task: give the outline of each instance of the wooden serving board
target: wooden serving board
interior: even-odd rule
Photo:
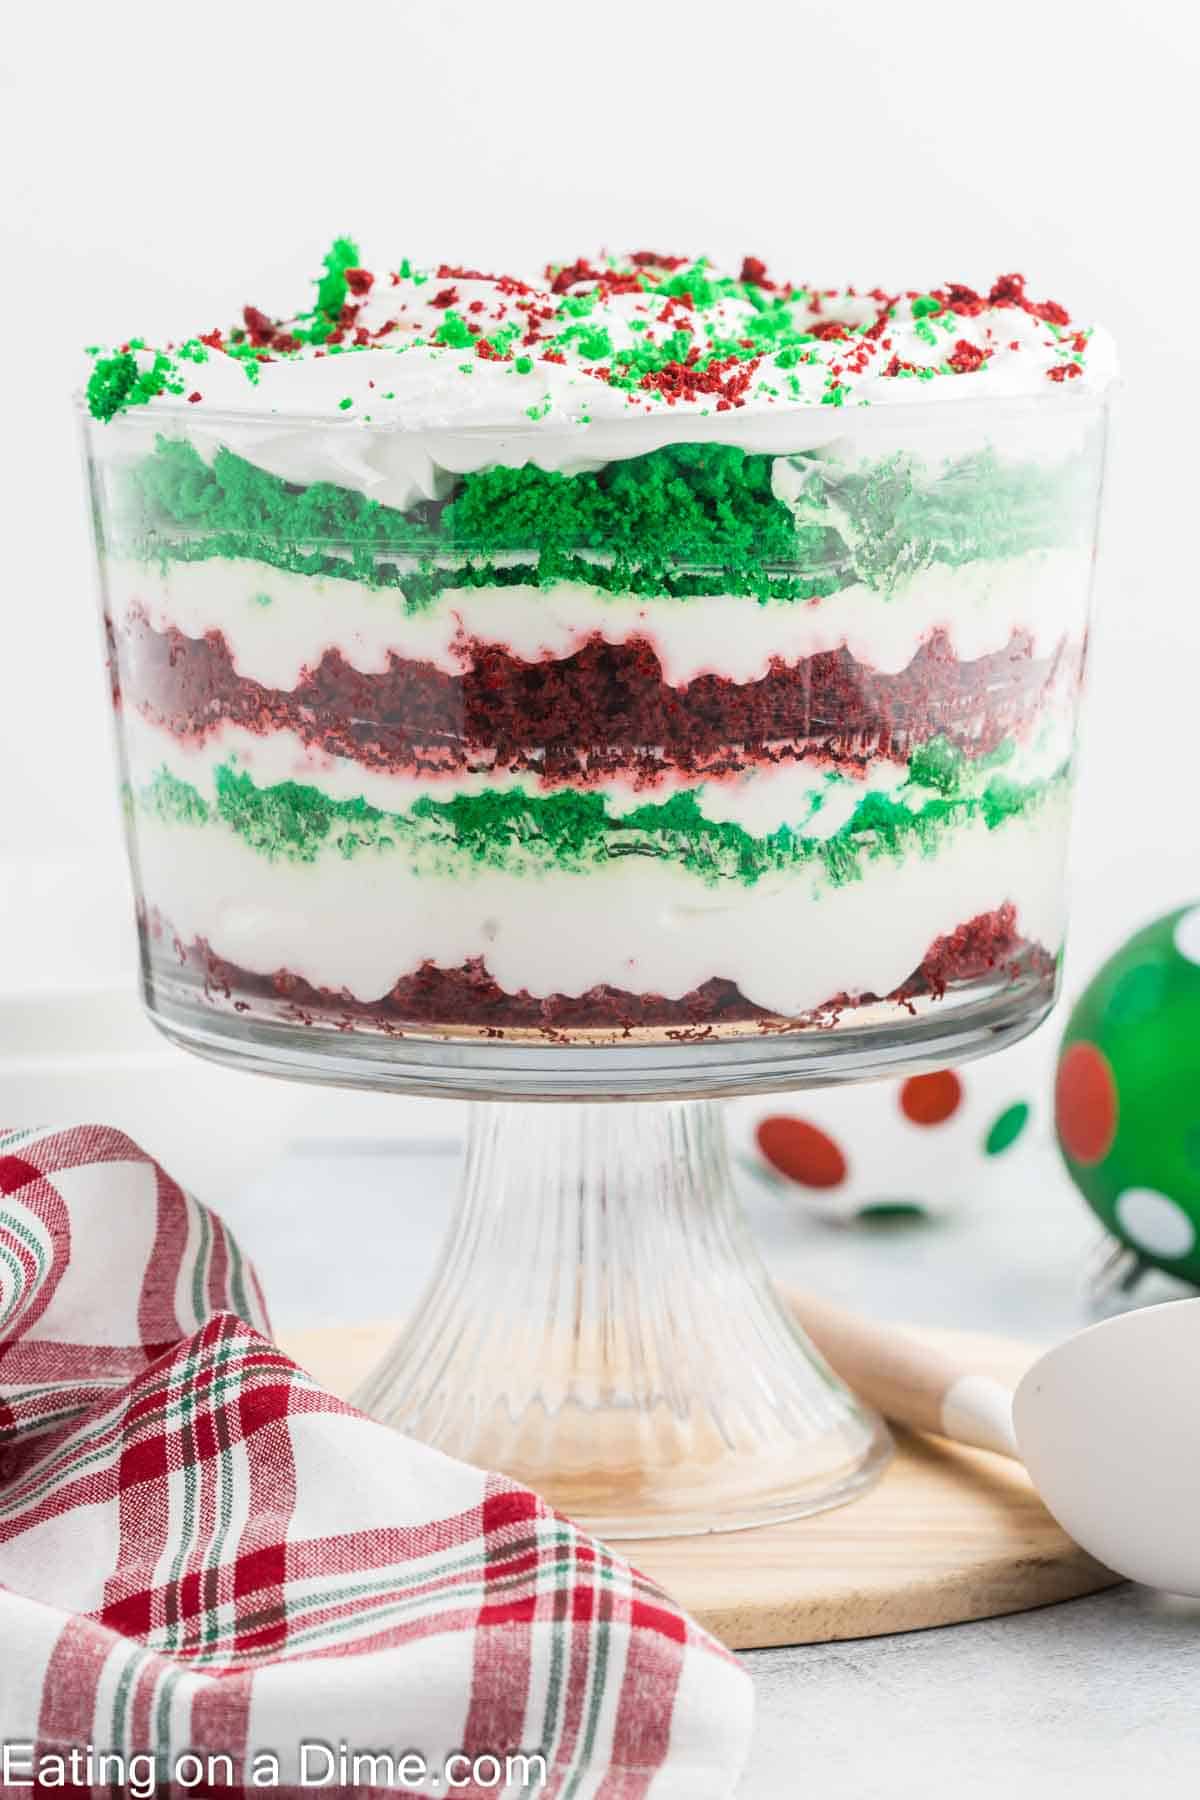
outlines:
[[[896,1430],[896,1454],[882,1480],[865,1495],[836,1510],[791,1522],[713,1536],[621,1541],[619,1550],[725,1644],[737,1649],[825,1642],[941,1626],[1021,1611],[1097,1592],[1119,1580],[1070,1541],[1040,1504],[1022,1467],[1004,1458]],[[348,1396],[396,1334],[391,1324],[283,1334],[282,1347],[333,1392]],[[1037,1354],[1028,1346],[979,1334],[916,1331],[977,1369],[1015,1382]]]

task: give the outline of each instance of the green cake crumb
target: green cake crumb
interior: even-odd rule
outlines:
[[[400,848],[435,866],[472,864],[497,869],[582,871],[631,852],[673,862],[708,882],[733,880],[750,887],[766,875],[812,865],[834,886],[860,880],[868,863],[883,858],[934,852],[946,830],[978,820],[992,830],[1038,806],[1070,777],[1068,765],[1049,778],[1018,784],[992,772],[994,758],[975,764],[943,741],[925,748],[923,765],[913,758],[906,785],[895,792],[867,791],[845,824],[829,837],[805,837],[803,823],[755,837],[735,822],[707,819],[702,808],[703,790],[684,790],[615,815],[603,793],[565,789],[543,794],[496,789],[439,800],[422,794],[406,814],[387,813],[362,799],[336,800],[311,786],[289,781],[262,788],[231,763],[216,768],[211,802],[164,767],[137,796],[142,809],[160,819],[197,826],[219,819],[262,856],[310,863],[329,850],[346,857]],[[928,787],[920,776],[935,768],[938,785]]]

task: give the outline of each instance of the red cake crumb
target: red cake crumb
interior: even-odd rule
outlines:
[[[742,360],[732,354],[726,357],[711,359],[703,369],[693,366],[690,360],[669,362],[643,375],[639,384],[640,388],[659,391],[670,404],[707,395],[716,397],[716,411],[742,405],[761,358]],[[699,350],[694,350],[692,354],[698,358]]]
[[[986,309],[987,303],[979,294],[969,287],[962,284],[950,283],[945,290],[936,290],[935,295],[947,308],[962,316],[976,316]]]
[[[115,623],[112,616],[106,608],[103,615],[104,657],[114,711],[119,711],[122,705],[122,695],[120,682],[119,661]]]
[[[950,936],[938,938],[929,949],[919,971],[924,986],[912,991],[931,993],[939,999],[953,981],[981,975],[1000,965],[1020,948],[1015,907],[1010,902],[993,912],[978,916],[963,924]]]
[[[276,324],[269,317],[252,305],[246,305],[243,309],[243,320],[253,346],[260,347],[271,344],[276,335]]]
[[[766,263],[756,256],[746,255],[742,261],[739,278],[742,283],[772,290],[776,284],[768,278]]]
[[[583,258],[562,268],[554,275],[551,285],[551,292],[562,295],[579,283],[588,282],[597,284],[605,282],[606,271],[595,268]]]
[[[948,360],[948,366],[957,373],[973,372],[982,367],[988,357],[988,352],[964,339],[958,339]]]

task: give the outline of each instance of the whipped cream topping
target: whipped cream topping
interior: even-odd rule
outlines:
[[[364,264],[354,243],[340,239],[327,256],[314,307],[280,319],[247,304],[238,323],[157,347],[135,338],[107,353],[96,349],[86,397],[93,416],[104,421],[138,406],[189,413],[197,423],[210,411],[424,431],[484,431],[545,435],[645,417],[763,416],[797,409],[1012,397],[1103,390],[1116,375],[1115,350],[1104,330],[1076,321],[1058,301],[1031,299],[1021,275],[1002,276],[984,291],[953,283],[924,292],[822,288],[773,278],[758,259],[746,256],[737,274],[721,272],[707,261],[647,252],[549,266],[540,282],[445,265],[427,270]]]

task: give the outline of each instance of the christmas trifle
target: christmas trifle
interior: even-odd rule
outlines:
[[[925,292],[815,288],[775,278],[752,256],[734,273],[654,251],[551,266],[537,282],[465,268],[378,264],[340,240],[327,258],[311,309],[283,318],[247,305],[237,324],[158,348],[135,339],[93,359],[87,425],[125,791],[151,1008],[210,1028],[570,1043],[679,1042],[895,1027],[1011,992],[1050,997],[1063,933],[1062,866],[1112,355],[1110,341],[1013,277]]]

